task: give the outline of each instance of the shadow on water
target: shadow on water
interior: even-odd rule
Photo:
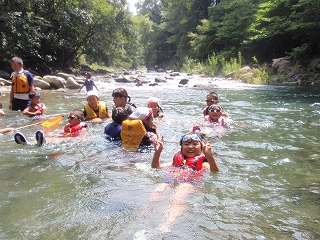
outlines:
[[[137,106],[145,106],[149,96],[158,97],[165,112],[165,120],[157,123],[159,131],[165,138],[165,147],[161,161],[170,162],[174,153],[179,150],[178,142],[181,136],[190,131],[195,124],[204,128],[202,117],[206,94],[211,91],[218,91],[220,103],[235,121],[223,132],[213,131],[206,135],[212,144],[221,172],[217,174],[205,173],[202,181],[192,185],[192,191],[184,195],[178,195],[181,185],[170,184],[167,188],[157,191],[167,180],[167,169],[150,169],[152,153],[133,153],[105,140],[103,131],[106,124],[89,124],[89,138],[81,140],[76,138],[42,146],[20,146],[13,141],[13,133],[1,134],[0,185],[0,239],[315,239],[319,238],[320,170],[319,130],[320,122],[320,91],[314,88],[248,85],[236,82],[188,76],[189,84],[185,87],[177,87],[180,79],[174,79],[155,87],[146,86],[138,87],[132,84],[107,83],[97,80],[101,100],[105,101],[110,110],[113,105],[111,93],[114,88],[124,86]],[[43,90],[40,98],[47,106],[46,117],[62,114],[66,115],[73,109],[81,109],[86,101],[84,93],[79,94],[73,90],[64,93]],[[32,123],[20,113],[6,111],[8,115],[0,119],[0,127],[16,127]],[[43,129],[48,137],[60,133],[67,122],[66,117],[57,128]],[[28,140],[34,140],[39,125],[21,130]],[[165,229],[161,227],[168,216],[175,216],[175,220]],[[8,94],[0,99],[5,107],[8,100]],[[147,78],[154,79],[155,74],[148,74]],[[202,84],[194,89],[194,84]]]

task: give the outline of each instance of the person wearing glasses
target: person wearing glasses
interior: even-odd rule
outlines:
[[[124,107],[128,113],[128,115],[132,114],[135,110],[137,107],[135,104],[131,103],[131,99],[127,92],[124,88],[117,88],[113,90],[112,95],[115,106],[116,107]]]
[[[51,137],[46,139],[44,136],[44,132],[42,130],[38,130],[36,133],[36,143],[32,142],[29,144],[34,144],[38,146],[42,146],[43,144],[48,143],[60,141],[62,137],[75,137],[79,136],[83,133],[87,133],[87,124],[83,123],[84,119],[83,111],[79,110],[73,110],[69,112],[68,120],[68,124],[64,127],[64,131],[57,137]],[[22,133],[18,132],[14,135],[14,139],[17,144],[28,145],[27,139],[25,137]]]
[[[204,119],[205,122],[212,123],[217,126],[226,126],[227,119],[223,116],[223,110],[221,106],[216,104],[212,104],[208,109],[208,115],[205,116]]]
[[[208,111],[209,107],[213,104],[217,104],[219,103],[218,94],[215,92],[210,92],[207,96],[206,102],[207,106],[205,107],[203,111],[203,115],[206,116],[209,114]],[[226,117],[230,117],[229,116],[221,106],[222,110],[222,115]]]

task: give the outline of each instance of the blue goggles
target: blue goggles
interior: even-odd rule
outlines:
[[[181,144],[191,139],[192,140],[198,141],[202,142],[202,141],[201,137],[196,134],[188,134],[186,135],[185,135],[182,137],[180,143],[181,141]]]

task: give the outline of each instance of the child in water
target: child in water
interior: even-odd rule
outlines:
[[[112,116],[113,122],[108,124],[105,128],[104,132],[106,135],[106,139],[110,141],[116,141],[121,140],[121,136],[122,122],[128,118],[128,114],[125,108],[123,107],[116,107],[112,112]]]
[[[212,105],[208,107],[208,115],[205,116],[204,121],[207,122],[212,123],[217,126],[226,126],[226,124],[228,120],[227,118],[223,117],[223,111],[222,107],[216,104],[212,104]]]
[[[163,111],[160,105],[159,100],[159,99],[154,97],[150,97],[147,102],[148,109],[149,108],[151,108],[153,112],[153,118],[156,119],[158,118],[159,119],[163,118],[164,114],[163,116]]]
[[[87,93],[87,104],[84,105],[84,111],[83,111],[85,119],[95,123],[100,123],[102,122],[104,118],[111,118],[111,117],[105,102],[104,101],[100,101],[98,94],[98,92],[94,91],[90,91],[88,92]]]
[[[40,93],[32,92],[30,92],[28,96],[29,96],[30,103],[28,104],[27,109],[26,107],[23,111],[23,114],[29,116],[29,117],[33,117],[38,116],[43,114],[46,109],[46,107],[44,103],[40,103]]]
[[[63,132],[57,137],[53,137],[46,139],[42,130],[38,130],[35,135],[36,135],[36,144],[37,146],[41,146],[45,143],[60,141],[62,136],[63,137],[73,137],[80,136],[81,134],[86,132],[87,124],[83,123],[84,119],[83,111],[79,110],[71,110],[69,114],[68,119],[68,123],[64,128],[64,132]],[[22,133],[19,132],[15,134],[14,139],[17,144],[27,145],[28,143],[26,139]]]
[[[181,150],[174,155],[171,165],[174,166],[170,169],[169,176],[174,180],[179,180],[179,184],[169,184],[165,182],[158,184],[155,189],[151,194],[150,198],[151,200],[163,198],[167,199],[168,206],[159,218],[159,225],[157,228],[158,231],[167,232],[178,217],[185,209],[185,199],[188,194],[195,190],[194,181],[203,175],[203,169],[208,169],[212,172],[219,172],[219,167],[213,155],[213,152],[210,144],[207,139],[203,140],[199,127],[195,126],[192,132],[183,136],[180,141]],[[152,168],[161,168],[160,160],[160,156],[163,149],[163,137],[158,136],[157,140],[155,143],[155,150],[151,165]],[[174,193],[167,196],[166,189],[174,187]],[[148,205],[145,209],[149,209]],[[167,164],[162,164],[163,166]]]
[[[213,104],[217,104],[219,103],[218,94],[215,92],[210,92],[207,96],[206,102],[207,106],[205,107],[203,111],[203,115],[206,116],[209,114],[208,110],[211,105]],[[222,115],[226,117],[230,117],[229,116],[221,106],[220,106],[222,110]]]
[[[210,169],[211,172],[218,172],[219,168],[217,163],[213,155],[213,152],[210,144],[207,139],[203,139],[201,134],[196,131],[194,131],[183,136],[180,141],[181,150],[173,156],[172,165],[174,167],[178,167],[184,169],[188,168],[194,170]],[[163,149],[163,142],[164,138],[158,136],[157,140],[155,143],[155,151],[152,162],[152,168],[161,168],[160,160],[160,156]]]

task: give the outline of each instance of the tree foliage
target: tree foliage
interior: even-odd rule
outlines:
[[[56,69],[69,67],[77,65],[79,56],[85,54],[89,62],[98,62],[107,65],[111,65],[121,61],[128,61],[134,54],[131,44],[135,42],[134,32],[132,28],[131,15],[125,7],[127,2],[125,0],[119,1],[92,0],[88,1],[74,0],[31,0],[21,1],[15,0],[11,1],[1,0],[0,20],[1,32],[0,38],[1,44],[0,59],[2,67],[5,67],[10,58],[14,55],[20,56],[24,59],[26,63],[32,64],[34,69],[45,71],[49,71],[54,68]]]

